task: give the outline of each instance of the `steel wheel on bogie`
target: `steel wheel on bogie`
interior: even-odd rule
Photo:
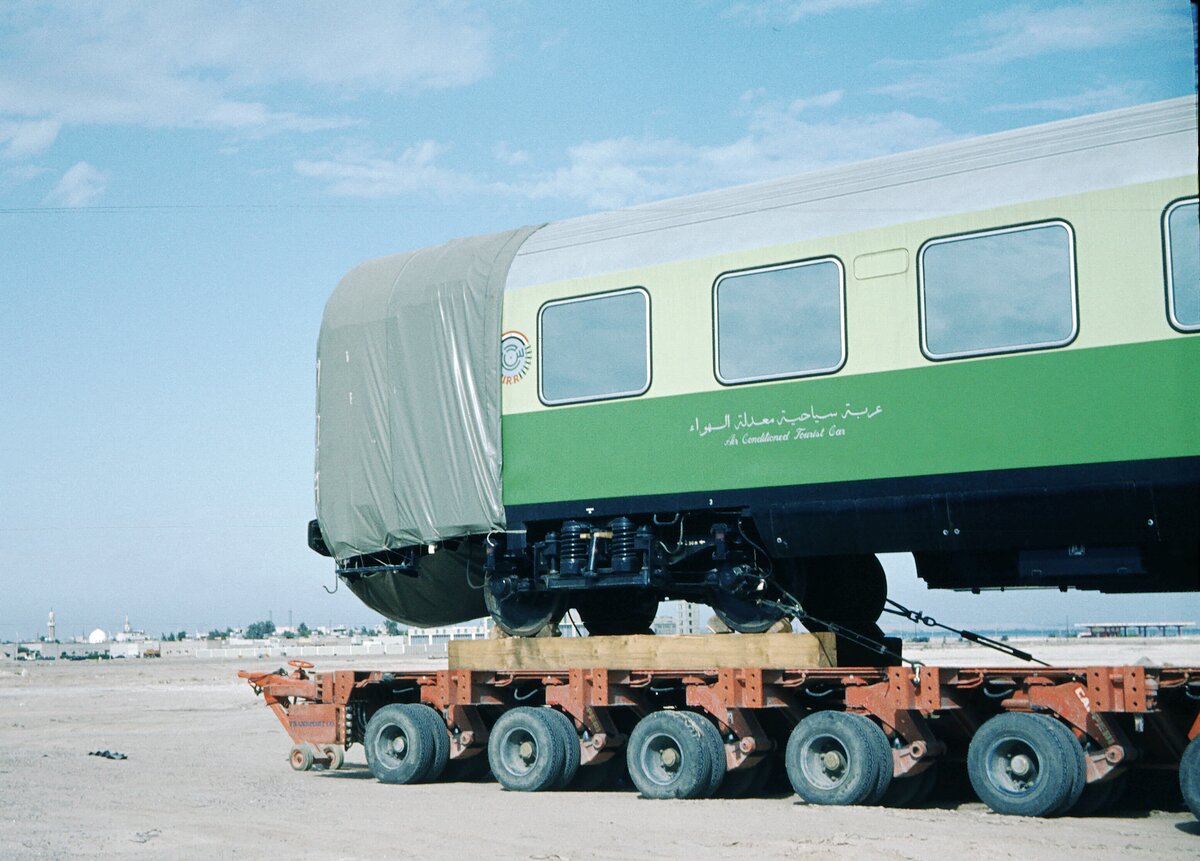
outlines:
[[[499,718],[489,734],[488,743],[488,760],[493,774],[504,788],[513,791],[543,791],[558,788],[564,775],[564,760],[567,755],[561,732],[552,722],[553,710],[537,707],[517,707],[506,712]]]
[[[1062,723],[1045,715],[1030,713],[1005,713],[991,718],[983,724],[972,739],[968,751],[968,772],[972,786],[981,800],[997,813],[1041,817],[1054,815],[1070,809],[1080,798],[1086,779],[1086,763],[1083,751],[1072,732]]]
[[[814,558],[804,561],[806,589],[802,602],[805,612],[811,614],[816,620],[840,623],[876,623],[882,614],[887,600],[887,583],[885,571],[876,556],[862,555]],[[827,630],[819,624],[805,622],[806,627],[815,632]]]
[[[801,576],[795,563],[787,559],[778,559],[773,561],[773,570],[766,576],[761,589],[742,592],[735,577],[710,593],[709,602],[718,618],[732,630],[741,633],[764,633],[782,620],[789,619],[789,614],[782,609],[761,603],[761,599],[786,603],[791,599],[781,594],[776,584],[802,602],[805,589],[805,580]]]
[[[485,604],[495,623],[506,633],[514,637],[533,637],[546,627],[557,625],[565,613],[566,603],[562,594],[548,591],[519,591],[512,587],[512,578],[501,578],[494,580],[489,578],[483,591]]]
[[[880,782],[881,753],[877,743],[870,734],[870,721],[858,715],[832,711],[823,711],[805,717],[795,727],[789,737],[785,754],[788,777],[796,793],[808,803],[827,805],[854,805],[874,802]],[[891,764],[889,751],[887,766],[890,775]]]
[[[627,741],[627,760],[630,777],[641,794],[649,799],[699,798],[708,790],[711,776],[709,747],[702,729],[685,711],[657,711],[642,717]]]
[[[582,590],[574,600],[582,623],[590,636],[632,635],[652,633],[651,627],[657,615],[659,603],[658,595],[643,589],[606,589]]]
[[[380,782],[396,784],[413,784],[424,779],[434,765],[438,744],[431,724],[423,712],[435,717],[427,706],[412,704],[389,704],[376,711],[368,722],[363,741],[368,766]]]

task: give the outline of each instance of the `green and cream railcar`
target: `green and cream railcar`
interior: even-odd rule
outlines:
[[[362,483],[342,482],[347,450],[320,428],[317,544],[338,531],[339,571],[375,607],[404,618],[405,589],[464,596],[456,615],[477,615],[479,592],[502,627],[529,634],[576,605],[593,633],[645,629],[664,595],[707,601],[736,630],[763,630],[778,619],[780,596],[800,596],[808,613],[874,634],[886,587],[874,552],[913,551],[920,575],[936,587],[1069,586],[1117,591],[1190,590],[1200,587],[1200,284],[1195,99],[1184,99],[972,140],[797,177],[562,222],[503,237],[471,270],[502,274],[499,307],[499,504],[469,525],[412,502],[414,482],[370,481],[369,504],[390,493],[400,521],[429,529],[390,529],[377,509],[364,521]],[[399,392],[424,366],[429,344],[405,345],[404,263],[363,289],[351,274],[338,293],[387,295],[388,347],[368,378]],[[487,426],[486,410],[462,406],[462,391],[496,386],[447,360],[439,405],[404,403],[396,411],[440,414],[447,433]],[[425,494],[461,496],[488,496],[476,464],[489,450],[486,443],[442,462],[428,447],[407,454],[440,477]],[[445,271],[421,282],[438,294],[437,315],[479,313],[459,297],[447,298]],[[391,454],[420,435],[371,415]],[[319,413],[356,383],[340,379],[319,387]],[[449,538],[458,540],[440,567],[426,553]],[[322,463],[322,446],[336,448],[334,477]],[[339,328],[335,293],[323,328]],[[323,362],[346,338],[320,348]]]

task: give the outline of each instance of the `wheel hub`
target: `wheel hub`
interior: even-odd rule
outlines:
[[[680,763],[680,755],[678,750],[669,747],[663,749],[660,753],[660,757],[663,767],[668,770],[673,771],[677,769]]]
[[[1018,754],[1011,759],[1009,765],[1010,772],[1015,776],[1021,778],[1026,777],[1033,771],[1033,763],[1027,755],[1023,754]]]
[[[406,738],[402,735],[398,735],[393,740],[391,746],[394,753],[398,756],[402,756],[406,753],[407,743]]]
[[[833,750],[829,750],[822,754],[821,759],[822,764],[825,770],[831,774],[839,772],[845,767],[845,759],[839,751]]]
[[[534,743],[528,739],[520,743],[518,747],[518,755],[527,763],[531,763],[535,757],[536,751]]]

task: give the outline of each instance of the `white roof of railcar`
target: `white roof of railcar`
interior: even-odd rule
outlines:
[[[509,289],[778,244],[1038,199],[1185,175],[1196,171],[1197,137],[1197,100],[1193,96],[1010,131],[804,174],[550,223],[524,242],[508,275]]]

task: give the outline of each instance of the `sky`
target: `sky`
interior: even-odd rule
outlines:
[[[306,548],[306,523],[313,516],[314,348],[324,303],[342,274],[366,259],[480,233],[647,202],[1195,92],[1192,6],[1187,0],[938,2],[931,0],[702,0],[694,2],[308,3],[5,1],[0,18],[0,640],[38,634],[53,607],[61,637],[130,623],[151,632],[244,625],[254,621],[375,624],[380,618],[334,584],[333,563]],[[925,590],[905,559],[888,558],[895,598],[961,625],[1051,624],[1123,617],[1200,619],[1200,597],[1043,593],[963,594]]]

